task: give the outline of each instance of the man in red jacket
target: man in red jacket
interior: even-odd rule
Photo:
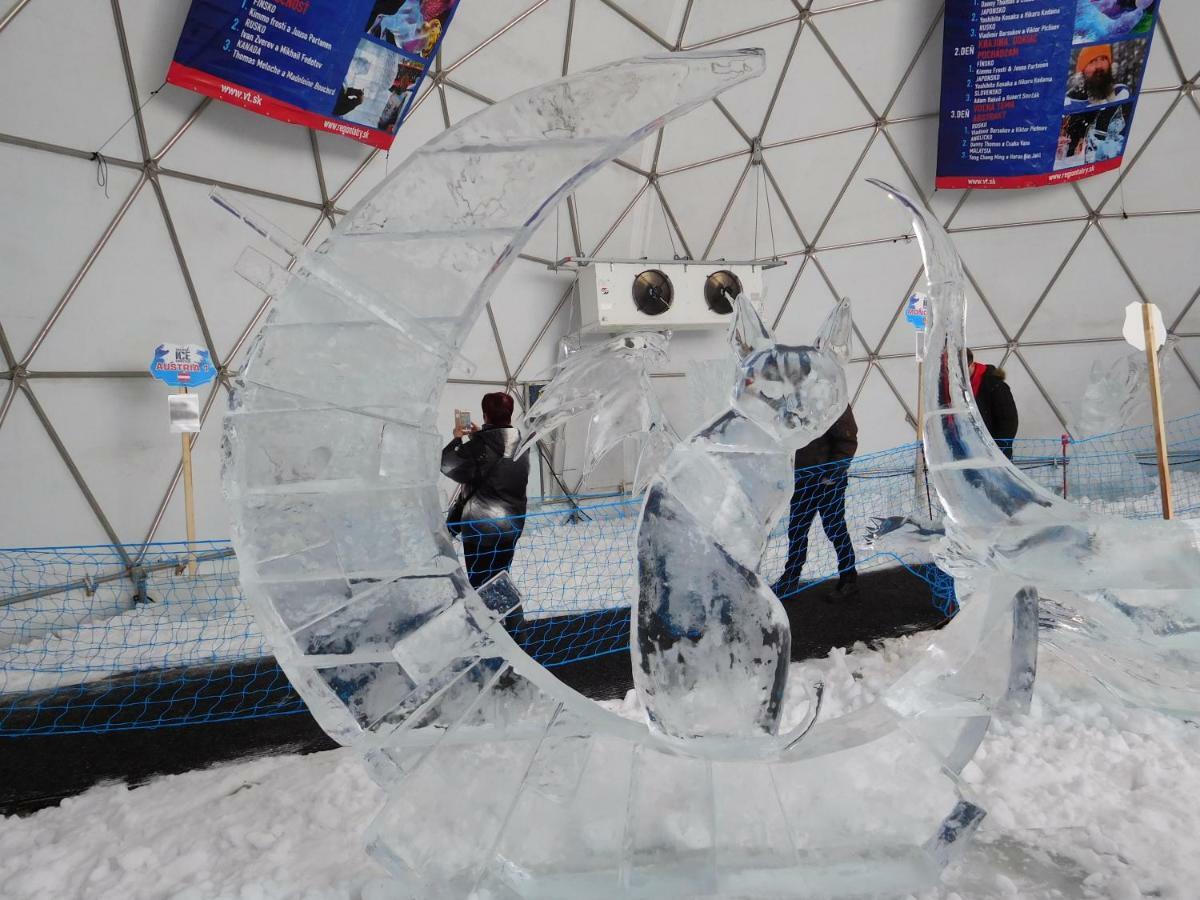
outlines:
[[[845,519],[845,493],[848,482],[848,470],[858,447],[857,426],[851,407],[847,406],[846,410],[824,435],[797,451],[795,455],[794,491],[788,528],[788,552],[783,574],[773,586],[775,594],[783,600],[800,589],[802,571],[807,559],[809,531],[816,515],[820,513],[823,530],[836,550],[840,580],[830,596],[831,600],[850,600],[858,593],[855,553]]]
[[[972,390],[983,421],[990,434],[1006,457],[1011,459],[1013,454],[1012,442],[1018,432],[1018,413],[1010,389],[1005,380],[1004,370],[992,365],[975,362],[972,351],[967,349],[967,357]]]

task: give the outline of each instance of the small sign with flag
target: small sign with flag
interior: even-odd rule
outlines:
[[[905,319],[919,331],[925,331],[928,308],[928,297],[921,293],[915,293],[910,297],[905,310]]]
[[[149,370],[153,377],[173,387],[197,388],[206,384],[216,378],[217,372],[211,361],[209,351],[200,345],[188,344],[183,345],[163,343],[156,348]]]

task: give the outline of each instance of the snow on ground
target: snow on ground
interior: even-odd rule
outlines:
[[[304,898],[322,900],[358,900],[367,884],[385,875],[363,850],[363,832],[383,797],[351,750],[340,750],[304,757],[288,756],[255,760],[159,779],[133,790],[118,785],[100,786],[31,817],[0,819],[0,893],[11,900],[165,898],[180,900]],[[942,885],[919,895],[919,900],[985,900],[989,898],[1192,898],[1200,881],[1200,854],[1195,853],[1200,817],[1200,727],[1154,713],[1125,709],[1101,698],[1070,669],[1044,655],[1031,714],[996,723],[964,775],[989,813],[968,853],[945,872]],[[826,715],[838,714],[866,702],[910,663],[930,638],[918,635],[889,641],[873,652],[861,646],[805,666],[804,678],[819,673],[827,683]],[[628,716],[641,715],[634,697],[610,705]]]

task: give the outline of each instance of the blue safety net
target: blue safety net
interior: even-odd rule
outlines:
[[[164,543],[140,547],[66,547],[0,550],[0,737],[154,727],[303,712],[304,705],[278,667],[239,593],[236,560],[227,541],[190,545]],[[549,498],[532,504],[514,543],[495,542],[496,523],[465,524],[459,542],[468,569],[481,584],[506,567],[523,603],[509,630],[534,658],[550,667],[628,649],[630,606],[637,593],[636,538],[640,497]],[[912,443],[838,464],[797,471],[794,502],[773,533],[759,571],[786,602],[797,602],[809,591],[828,592],[851,566],[859,573],[905,565],[928,585],[929,601],[947,616],[956,610],[953,580],[935,567],[870,551],[863,539],[872,518],[904,514],[937,517],[937,503],[915,474],[919,448]],[[1148,426],[1081,441],[1054,438],[1016,441],[1014,462],[1048,489],[1095,510],[1136,517],[1161,515],[1154,433]],[[1195,515],[1200,506],[1200,421],[1200,414],[1169,423],[1169,448],[1176,515]],[[499,529],[516,532],[516,522]]]

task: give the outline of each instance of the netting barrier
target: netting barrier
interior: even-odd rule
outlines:
[[[275,662],[239,592],[236,560],[227,541],[191,545],[197,574],[187,572],[188,546],[166,543],[139,547],[66,547],[0,550],[0,737],[158,727],[300,713],[306,708]],[[605,496],[533,503],[514,548],[465,539],[466,565],[482,580],[511,563],[509,572],[524,601],[522,619],[510,626],[511,633],[535,659],[550,667],[627,649],[630,606],[637,596],[636,537],[641,498]],[[936,515],[936,501],[920,488],[914,473],[919,446],[912,443],[840,464],[797,471],[797,491],[791,510],[773,531],[759,570],[786,603],[836,577],[851,564],[859,572],[902,565],[905,561],[867,549],[863,538],[872,517],[908,514]],[[1098,511],[1143,518],[1161,515],[1153,430],[1142,426],[1086,440],[1032,439],[1015,441],[1015,463],[1047,489]],[[1200,418],[1199,414],[1169,423],[1169,451],[1177,516],[1200,514]],[[909,568],[929,585],[931,602],[947,616],[955,610],[953,580],[931,564]]]

